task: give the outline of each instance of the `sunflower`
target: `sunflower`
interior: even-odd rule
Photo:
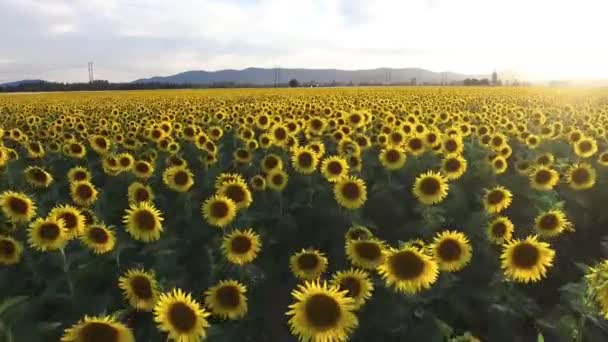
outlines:
[[[505,188],[501,186],[497,186],[489,190],[485,190],[485,193],[483,201],[486,212],[491,214],[495,214],[499,213],[509,207],[512,201],[512,195],[510,191]]]
[[[604,152],[600,154],[598,158],[598,162],[600,165],[605,167],[608,166],[608,152]]]
[[[183,292],[181,289],[174,289],[172,292],[161,294],[154,308],[154,319],[160,330],[168,334],[168,338],[177,342],[188,342],[204,340],[210,325],[206,318],[210,315],[199,303],[192,299],[191,294]]]
[[[92,179],[91,172],[87,168],[80,166],[76,166],[74,167],[73,167],[69,170],[67,175],[70,182],[85,181],[89,181]]]
[[[193,175],[191,171],[187,167],[183,166],[175,166],[167,168],[164,172],[162,176],[164,184],[168,186],[172,190],[180,192],[185,192],[189,191],[194,184]]]
[[[133,182],[128,188],[127,192],[128,194],[128,199],[129,203],[149,202],[153,202],[154,198],[153,190],[149,185],[145,185],[139,182]]]
[[[462,154],[464,147],[462,139],[459,135],[445,135],[441,143],[441,150],[445,155],[454,154]]]
[[[299,173],[306,175],[312,174],[316,169],[319,159],[318,155],[315,151],[308,147],[297,147],[292,151],[292,155],[291,159],[292,163],[292,167]]]
[[[112,230],[102,224],[92,224],[85,228],[84,233],[80,237],[81,241],[90,249],[96,254],[102,254],[106,253],[110,251],[114,248],[116,242],[116,238]]]
[[[24,193],[7,190],[0,194],[0,206],[5,217],[12,221],[17,223],[24,222],[29,222],[36,214],[37,207],[32,199]]]
[[[67,156],[78,159],[83,159],[86,155],[86,147],[82,144],[78,142],[74,141],[71,141],[63,145],[63,153]]]
[[[248,308],[246,295],[246,287],[242,284],[234,280],[224,280],[212,287],[205,292],[205,303],[210,309],[213,314],[225,319],[239,319],[246,315]]]
[[[286,314],[289,318],[290,331],[302,342],[310,341],[315,342],[335,341],[340,342],[347,341],[350,335],[358,325],[358,320],[353,311],[355,310],[354,299],[348,297],[346,291],[341,291],[337,286],[328,286],[326,282],[313,281],[305,283],[292,292],[295,302],[289,306],[289,310]]]
[[[341,156],[336,155],[327,157],[322,161],[321,166],[321,172],[328,182],[334,183],[344,179],[348,176],[349,170],[349,166],[346,160]]]
[[[549,244],[543,242],[539,242],[536,236],[529,236],[525,239],[515,239],[508,242],[503,246],[503,251],[501,255],[502,265],[505,276],[511,280],[518,282],[535,282],[540,280],[546,276],[547,268],[551,267],[553,259],[555,255],[555,251],[550,248]]]
[[[261,167],[264,173],[269,173],[275,170],[280,169],[278,170],[283,169],[283,161],[280,156],[277,155],[273,153],[266,155],[261,161]]]
[[[119,168],[121,172],[127,172],[132,170],[134,165],[135,161],[134,157],[131,154],[127,153],[121,153],[116,156],[118,167]]]
[[[79,209],[73,206],[69,205],[60,205],[53,208],[49,213],[49,217],[55,220],[63,220],[66,231],[66,239],[73,239],[78,237],[85,231],[86,221],[85,217]]]
[[[0,265],[12,265],[16,264],[20,262],[23,249],[22,245],[20,242],[9,236],[4,236],[0,235]]]
[[[396,291],[409,294],[413,294],[429,288],[435,283],[438,277],[438,267],[437,262],[430,257],[421,252],[418,248],[411,246],[403,246],[399,249],[392,249],[388,252],[384,261],[378,268],[378,272],[384,279],[387,286],[393,287]]]
[[[217,194],[230,198],[235,204],[237,209],[241,209],[248,208],[251,204],[253,202],[252,195],[247,185],[244,181],[235,180],[235,181],[225,183],[217,190]]]
[[[250,263],[257,257],[262,245],[259,235],[255,233],[251,228],[246,230],[234,230],[223,238],[222,246],[221,246],[223,254],[229,262],[239,265]]]
[[[101,155],[105,155],[109,152],[111,147],[111,143],[109,139],[104,136],[98,135],[92,135],[88,138],[89,144],[94,151]]]
[[[586,294],[593,300],[594,300],[604,318],[608,318],[608,260],[604,260],[594,267],[590,267],[585,276],[585,280],[587,287]]]
[[[472,249],[469,241],[465,234],[455,231],[445,231],[438,234],[435,238],[433,243],[430,247],[433,255],[438,264],[440,270],[444,271],[453,272],[460,270],[469,263],[472,257]]]
[[[550,191],[556,186],[559,181],[559,176],[558,172],[550,168],[543,166],[538,166],[529,174],[529,178],[531,187],[537,190],[546,191]]]
[[[455,180],[459,178],[466,172],[467,168],[467,161],[462,156],[455,154],[451,154],[453,155],[448,155],[444,156],[442,163],[441,170],[442,172],[448,180]]]
[[[262,191],[266,190],[267,185],[265,176],[259,175],[254,175],[249,181],[249,183],[253,190],[258,191]]]
[[[544,153],[536,158],[536,163],[539,165],[541,165],[549,167],[553,165],[555,161],[555,158],[553,154],[549,153]]]
[[[373,234],[369,228],[359,225],[355,225],[351,227],[350,227],[347,232],[345,236],[346,241],[347,240],[358,240],[360,239],[365,240],[369,239],[373,237]]]
[[[598,150],[597,142],[593,138],[589,137],[583,137],[574,143],[574,151],[576,155],[582,158],[588,158],[594,155]]]
[[[243,177],[240,174],[236,173],[222,173],[217,176],[215,181],[214,186],[216,190],[226,183],[236,181],[244,182],[245,181]]]
[[[512,239],[514,229],[514,225],[508,217],[502,216],[498,216],[489,223],[487,227],[486,232],[488,238],[493,244],[501,245],[508,241]]]
[[[305,280],[313,280],[319,278],[322,273],[327,269],[328,261],[322,252],[312,249],[302,249],[301,251],[294,254],[290,257],[290,268],[294,275],[300,279]]]
[[[425,173],[420,175],[416,178],[413,190],[415,196],[421,203],[429,205],[436,204],[444,200],[448,193],[449,187],[445,177],[440,173],[428,171]]]
[[[333,286],[337,287],[341,291],[347,291],[347,296],[353,298],[354,302],[353,305],[353,309],[358,309],[371,297],[373,289],[373,284],[368,273],[358,269],[351,268],[350,270],[344,271],[339,271],[334,274],[330,283]]]
[[[86,316],[80,322],[65,330],[60,342],[96,342],[100,341],[107,342],[135,342],[135,338],[132,331],[128,327],[112,318],[109,316],[105,316],[92,317]]]
[[[531,170],[532,166],[532,165],[529,161],[525,160],[521,160],[517,162],[515,166],[519,174],[526,176],[528,175]]]
[[[333,190],[334,196],[337,202],[343,207],[349,209],[358,209],[364,204],[367,199],[367,190],[364,180],[351,176],[349,176],[335,183]]]
[[[142,269],[129,269],[124,275],[120,277],[118,283],[119,287],[123,292],[124,297],[128,300],[130,305],[137,310],[146,311],[153,311],[159,296],[159,286],[154,272],[147,272]]]
[[[164,220],[159,210],[150,202],[140,202],[138,203],[132,203],[129,209],[126,210],[123,219],[127,232],[136,240],[146,242],[150,242],[158,240],[163,230],[162,221]]]
[[[415,156],[419,156],[423,154],[425,151],[425,144],[424,140],[422,136],[414,135],[410,137],[409,137],[405,143],[405,147],[408,153],[410,153]]]
[[[402,168],[405,164],[407,158],[405,153],[402,148],[395,146],[388,146],[381,150],[379,156],[379,160],[383,167],[387,170],[394,171]]]
[[[234,161],[238,164],[246,164],[250,163],[253,159],[253,155],[249,149],[242,148],[238,148],[233,154]]]
[[[376,269],[379,265],[383,263],[385,259],[385,246],[383,242],[375,238],[371,237],[367,239],[347,240],[345,246],[345,252],[348,259],[353,265],[370,270]]]
[[[24,174],[27,182],[32,186],[38,188],[48,188],[53,181],[52,175],[41,167],[33,166],[29,166],[24,170]]]
[[[502,156],[501,155],[497,155],[490,161],[493,171],[497,174],[501,174],[505,172],[507,170],[508,166],[507,160]]]
[[[134,163],[134,165],[132,171],[138,179],[147,179],[151,177],[154,173],[154,165],[151,163],[147,161],[143,160],[139,160]]]
[[[28,233],[28,242],[30,246],[40,251],[52,251],[62,249],[66,244],[68,240],[67,239],[65,225],[64,221],[60,219],[46,218],[39,218],[31,223]]]
[[[70,194],[73,201],[77,204],[81,206],[89,206],[93,204],[97,199],[99,194],[97,190],[93,184],[90,181],[87,180],[83,181],[70,182]]]
[[[119,165],[116,157],[112,155],[104,155],[102,161],[102,167],[105,173],[109,175],[114,176],[119,174],[123,171],[122,170]]]
[[[39,142],[30,142],[27,146],[27,152],[28,158],[33,159],[39,159],[44,157],[45,155],[45,151],[41,143]]]
[[[555,209],[542,213],[535,218],[535,229],[537,233],[541,236],[548,237],[553,237],[558,235],[562,233],[565,229],[571,229],[571,224],[568,220],[564,212],[558,209]]]
[[[206,221],[211,225],[221,228],[223,228],[233,221],[237,212],[237,207],[233,200],[224,195],[216,195],[209,198],[203,203],[201,210]]]
[[[279,192],[285,189],[287,185],[288,181],[288,175],[285,171],[281,170],[276,170],[267,174],[266,179],[267,186],[272,190]]]
[[[590,164],[584,163],[580,163],[571,166],[567,171],[566,177],[569,185],[572,189],[577,190],[583,190],[591,188],[594,186],[596,179],[596,171]]]

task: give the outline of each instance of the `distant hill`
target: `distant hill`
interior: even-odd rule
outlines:
[[[334,82],[347,84],[351,82],[355,84],[366,83],[386,83],[390,79],[390,83],[410,83],[412,78],[416,78],[416,83],[440,83],[442,79],[442,73],[416,68],[377,68],[379,69],[356,70],[322,69],[280,69],[280,83],[285,84],[291,79],[296,79],[301,83],[315,82],[322,84],[326,84]],[[136,80],[132,83],[158,83],[191,84],[235,83],[240,84],[263,85],[271,85],[275,83],[278,69],[248,68],[243,70],[195,71],[187,71],[175,75],[163,77],[154,77]],[[447,72],[447,78],[449,82],[460,81],[470,77],[490,77],[486,75],[465,75]]]
[[[38,79],[34,79],[36,80],[22,80],[11,82],[6,83],[2,83],[1,82],[0,87],[16,87],[22,85],[36,84],[43,83],[49,83],[46,81]]]

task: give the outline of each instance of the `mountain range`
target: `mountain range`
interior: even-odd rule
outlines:
[[[467,78],[477,78],[490,77],[486,75],[465,75],[451,72],[441,73],[418,68],[383,68],[360,70],[320,69],[302,69],[248,68],[241,70],[235,70],[231,69],[215,71],[187,71],[170,76],[145,78],[134,81],[134,83],[163,83],[186,84],[210,84],[227,82],[231,83],[257,85],[272,85],[276,83],[285,84],[292,79],[296,79],[301,83],[313,83],[326,84],[334,82],[347,84],[351,82],[355,84],[366,83],[410,83],[414,77],[417,83],[441,83],[443,77],[447,77],[448,82],[461,81]]]

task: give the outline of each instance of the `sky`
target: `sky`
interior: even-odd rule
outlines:
[[[605,35],[608,30],[608,1],[600,0],[180,0],[0,0],[0,32],[4,33],[0,45],[0,83],[23,79],[39,79],[74,82],[88,80],[87,62],[94,61],[95,78],[119,82],[154,76],[165,76],[189,70],[241,69],[251,67],[367,69],[383,67],[418,67],[440,72],[445,71],[472,74],[488,74],[495,70],[514,70],[520,78],[531,80],[584,79],[608,79],[608,46]]]

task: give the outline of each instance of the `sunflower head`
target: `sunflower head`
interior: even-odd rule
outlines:
[[[144,160],[139,160],[135,162],[134,163],[133,168],[132,170],[136,177],[142,179],[146,179],[151,177],[154,173],[154,167],[152,163],[148,161]]]
[[[64,331],[61,342],[72,342],[76,341],[81,342],[92,342],[96,341],[113,342],[135,342],[135,338],[132,331],[128,327],[108,316],[90,317],[85,315],[84,319]]]
[[[545,191],[549,191],[553,189],[557,184],[559,180],[559,176],[558,172],[548,167],[544,166],[537,166],[529,175],[530,183],[531,187],[537,190]]]
[[[153,202],[154,196],[152,189],[149,185],[145,185],[139,182],[133,182],[128,188],[127,192],[128,194],[128,199],[129,203],[149,202]]]
[[[146,242],[152,242],[158,240],[163,230],[162,222],[164,220],[159,210],[150,202],[140,202],[138,203],[132,203],[123,216],[123,222],[125,223],[127,232],[136,240]]]
[[[364,181],[358,177],[349,176],[335,183],[334,188],[334,196],[337,202],[343,207],[349,209],[358,209],[364,204],[367,199],[367,189]]]
[[[405,151],[401,148],[397,146],[393,146],[389,145],[382,150],[379,155],[379,159],[382,166],[387,170],[394,171],[402,168],[405,164],[407,158],[406,157]]]
[[[47,218],[39,218],[31,223],[28,234],[28,242],[30,246],[40,251],[52,251],[61,249],[67,244],[67,235],[64,221],[61,219]]]
[[[159,297],[159,288],[154,272],[148,272],[142,269],[129,269],[124,275],[119,278],[119,286],[123,293],[124,297],[128,300],[130,305],[137,310],[146,311],[152,311]]]
[[[460,270],[469,263],[472,257],[472,249],[469,240],[463,233],[454,231],[445,231],[440,233],[436,236],[432,245],[431,246],[432,253],[439,266],[439,269],[443,271],[454,272]]]
[[[241,265],[252,262],[257,256],[261,249],[261,245],[260,237],[251,229],[246,230],[235,230],[226,236],[225,236],[221,247],[223,253],[227,260],[234,264]]]
[[[90,181],[87,180],[83,181],[70,182],[70,194],[73,201],[77,204],[81,206],[89,206],[93,204],[97,199],[99,194],[97,190],[93,184]]]
[[[593,187],[596,181],[596,172],[594,168],[589,164],[585,163],[581,163],[571,166],[567,171],[567,181],[570,187],[575,190],[585,190]]]
[[[346,240],[365,240],[369,239],[373,237],[373,234],[369,228],[359,225],[355,225],[351,227],[350,227],[345,236]]]
[[[339,181],[347,177],[349,172],[349,165],[345,159],[340,156],[335,155],[326,157],[322,162],[321,167],[321,172],[326,179],[330,182],[334,183]]]
[[[574,142],[574,151],[576,155],[582,158],[588,158],[594,155],[598,151],[598,147],[597,143],[594,138],[588,137],[581,137],[578,141]]]
[[[205,338],[210,325],[206,318],[210,315],[197,301],[193,300],[190,294],[184,292],[180,289],[174,289],[172,292],[161,294],[154,308],[154,319],[160,330],[167,333],[169,338],[176,341],[199,341]]]
[[[448,186],[446,178],[440,173],[429,171],[416,178],[413,190],[415,196],[418,200],[420,202],[427,205],[432,205],[440,202],[444,200],[448,193],[449,186]]]
[[[347,291],[346,295],[354,300],[354,309],[358,309],[371,297],[373,289],[373,284],[368,273],[358,269],[351,268],[349,271],[339,271],[334,274],[331,281],[331,285],[336,286],[341,291]]]
[[[316,169],[319,159],[317,153],[309,147],[295,147],[292,152],[292,165],[296,172],[306,175],[312,174]]]
[[[260,175],[254,175],[249,181],[249,183],[251,187],[254,191],[262,191],[266,190],[267,186],[266,179],[264,176]]]
[[[235,202],[231,199],[223,195],[215,195],[204,202],[201,209],[205,220],[211,225],[221,228],[223,228],[232,222],[236,216],[237,210]]]
[[[393,249],[388,252],[384,262],[379,266],[378,271],[385,281],[387,286],[392,287],[399,292],[413,294],[429,288],[436,282],[438,275],[438,266],[436,261],[429,256],[422,253],[419,249],[412,246],[404,246],[399,249]]]
[[[454,154],[455,155],[449,155],[445,156],[442,162],[441,170],[442,172],[448,180],[454,180],[459,178],[466,172],[467,168],[467,162],[462,156]]]
[[[285,171],[281,170],[275,170],[275,171],[268,173],[266,177],[266,181],[267,185],[271,190],[279,192],[284,190],[287,185],[288,181],[288,175]]]
[[[541,236],[548,237],[553,237],[561,234],[565,229],[571,229],[571,224],[568,220],[564,212],[558,209],[555,209],[542,213],[535,218],[535,229],[537,233]]]
[[[29,222],[36,214],[36,210],[37,208],[32,199],[24,193],[7,190],[1,193],[0,194],[0,207],[5,217],[14,222]]]
[[[497,216],[494,220],[490,221],[487,227],[486,232],[488,238],[493,244],[501,245],[507,241],[511,240],[513,234],[514,228],[513,224],[508,217],[502,216]]]
[[[164,172],[162,177],[164,184],[168,186],[172,190],[180,192],[185,192],[189,191],[194,184],[194,178],[192,173],[187,167],[183,166],[175,166],[167,168]]]
[[[352,264],[359,267],[372,270],[378,267],[385,259],[385,243],[373,237],[367,239],[347,240],[345,246],[345,250],[347,257]]]
[[[501,186],[497,186],[489,190],[486,190],[483,200],[485,208],[488,213],[493,214],[499,213],[509,207],[512,201],[512,195],[510,191],[505,188]]]
[[[238,209],[243,209],[249,207],[253,201],[252,195],[247,185],[244,181],[235,180],[235,181],[225,183],[217,190],[217,194],[230,198],[235,204]]]
[[[273,153],[266,155],[261,161],[261,167],[264,173],[269,173],[275,170],[279,169],[283,169],[283,161],[280,156]]]
[[[66,230],[66,235],[68,239],[72,239],[76,238],[81,235],[84,231],[86,224],[86,219],[81,210],[73,206],[69,205],[61,205],[53,208],[49,213],[49,217],[50,217],[56,220],[63,220]]]
[[[328,261],[322,252],[312,249],[302,249],[301,251],[294,254],[290,258],[290,267],[293,273],[299,278],[305,280],[312,280],[316,279],[327,269]]]
[[[246,287],[237,281],[233,280],[223,280],[205,292],[205,303],[211,310],[212,314],[219,316],[226,319],[239,319],[246,315],[248,308],[246,295]]]
[[[346,295],[346,291],[340,291],[338,287],[334,286],[330,286],[325,282],[306,282],[291,293],[296,301],[289,306],[288,312],[290,329],[301,341],[346,341],[352,332],[358,326],[358,320],[354,313],[354,299]]]
[[[71,182],[85,181],[89,181],[92,179],[91,172],[87,168],[80,166],[75,166],[68,171],[68,180]]]
[[[547,269],[551,267],[555,253],[547,243],[539,242],[535,236],[531,236],[521,240],[515,239],[508,242],[503,246],[503,251],[501,255],[502,265],[505,276],[511,280],[518,282],[535,282],[540,280],[546,276]]]
[[[24,171],[25,178],[28,183],[32,186],[36,188],[48,188],[51,184],[53,182],[53,178],[51,174],[42,168],[35,166],[28,166]]]
[[[20,262],[23,249],[22,243],[9,236],[4,236],[0,235],[0,265],[12,265],[16,264]]]

